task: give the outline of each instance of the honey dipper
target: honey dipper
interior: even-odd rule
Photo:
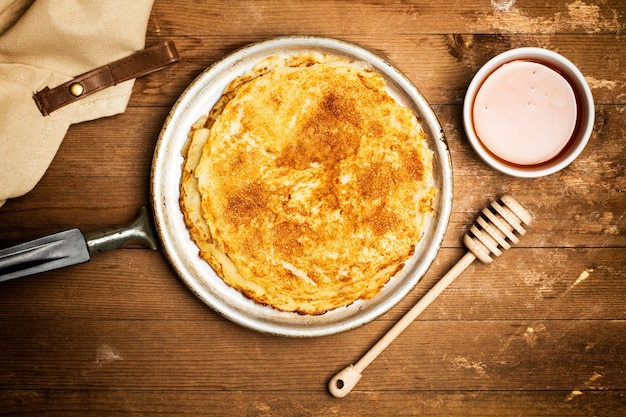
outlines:
[[[334,397],[341,398],[349,394],[359,381],[365,368],[409,326],[432,302],[440,294],[477,258],[481,261],[486,263],[493,262],[491,255],[498,256],[502,254],[502,250],[506,250],[519,241],[517,235],[523,236],[526,232],[522,224],[530,225],[531,216],[512,196],[506,195],[501,197],[499,201],[493,201],[490,206],[484,209],[464,237],[463,242],[469,251],[408,311],[358,362],[345,368],[334,376],[329,382],[328,390]]]

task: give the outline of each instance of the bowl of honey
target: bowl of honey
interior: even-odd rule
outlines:
[[[469,142],[480,158],[493,168],[512,176],[530,178],[548,175],[563,169],[575,160],[584,149],[592,134],[595,116],[594,103],[590,88],[580,70],[570,60],[555,52],[541,48],[528,47],[509,50],[489,60],[474,76],[469,86],[464,100],[463,115],[464,128]]]

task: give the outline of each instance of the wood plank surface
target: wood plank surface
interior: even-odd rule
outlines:
[[[211,64],[242,46],[284,35],[330,36],[367,48],[391,62],[415,84],[432,106],[446,136],[454,172],[454,206],[442,247],[429,270],[407,297],[378,319],[348,332],[316,338],[287,338],[256,332],[234,324],[205,305],[179,278],[162,252],[131,248],[98,254],[90,262],[0,284],[0,416],[231,416],[626,416],[626,139],[626,3],[622,0],[582,0],[356,1],[226,1],[156,0],[149,20],[146,45],[173,39],[181,55],[180,63],[136,80],[128,108],[123,114],[71,126],[51,166],[33,191],[0,207],[0,248],[76,226],[87,232],[130,221],[142,206],[150,206],[150,172],[155,142],[173,104],[186,87]],[[579,158],[564,170],[543,178],[523,179],[499,174],[480,161],[467,142],[461,118],[465,92],[474,74],[491,56],[523,45],[543,47],[563,54],[581,70],[592,90],[597,109],[593,137]],[[336,372],[355,362],[425,294],[465,252],[461,239],[484,204],[505,193],[514,195],[533,215],[533,222],[519,244],[489,265],[475,261],[402,335],[367,368],[355,390],[342,400],[330,396],[325,385]]]
[[[626,284],[622,272],[626,270],[626,259],[620,255],[622,248],[513,248],[495,262],[487,266],[477,261],[422,314],[421,318],[431,320],[539,320],[543,318],[554,320],[626,320],[626,313],[623,302],[614,294],[626,294]],[[161,253],[138,249],[127,249],[98,255],[89,262],[59,271],[51,271],[22,280],[9,281],[3,284],[0,294],[0,319],[10,321],[14,319],[58,317],[77,319],[83,318],[122,320],[129,317],[138,320],[222,320],[190,292],[169,265]],[[431,268],[405,300],[379,320],[394,322],[414,304],[464,254],[461,248],[442,248]]]

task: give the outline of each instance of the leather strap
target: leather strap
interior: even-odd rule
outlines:
[[[52,89],[46,87],[34,94],[33,98],[42,115],[46,116],[57,109],[81,99],[105,88],[116,85],[122,82],[151,73],[179,60],[178,53],[173,42],[167,41],[135,53],[127,57],[113,62],[78,76],[67,82]]]

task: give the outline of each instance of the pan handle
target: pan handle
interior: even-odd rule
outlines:
[[[145,206],[141,208],[137,218],[131,223],[126,225],[116,226],[94,232],[84,233],[90,255],[94,255],[106,251],[123,248],[129,245],[139,245],[154,250],[158,250],[157,240],[153,231],[152,220],[147,208]]]

